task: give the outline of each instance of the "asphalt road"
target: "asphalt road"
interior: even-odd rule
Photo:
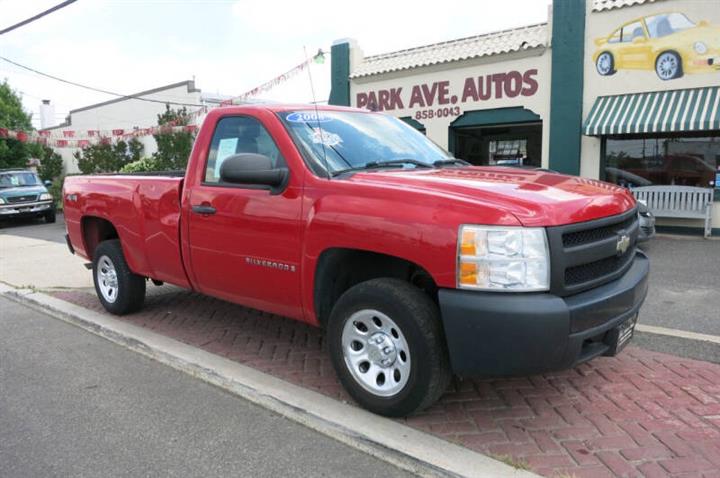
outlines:
[[[65,227],[63,215],[58,212],[56,223],[50,224],[45,223],[44,219],[28,218],[10,221],[0,221],[0,235],[5,234],[9,234],[55,242],[64,243]]]
[[[651,270],[648,296],[641,312],[640,323],[720,336],[720,240],[714,239],[708,240],[692,236],[659,236],[640,246],[650,257]]]
[[[202,382],[72,326],[0,297],[0,461],[0,476],[7,478],[37,476],[177,476],[189,477],[234,476],[363,477],[410,476],[394,467]]]

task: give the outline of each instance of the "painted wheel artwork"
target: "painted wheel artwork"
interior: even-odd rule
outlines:
[[[614,60],[612,54],[608,52],[604,52],[598,56],[596,63],[596,67],[599,74],[603,76],[607,76],[611,75],[615,73],[614,66]]]
[[[682,76],[682,66],[680,58],[675,52],[665,52],[658,56],[656,63],[656,72],[658,77],[662,80],[668,80],[678,78]]]

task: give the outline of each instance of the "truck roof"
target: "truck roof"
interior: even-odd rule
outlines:
[[[262,104],[250,104],[226,106],[212,110],[212,111],[235,112],[264,110],[272,112],[278,112],[302,110],[337,111],[346,111],[372,113],[370,110],[351,107],[331,105],[323,105],[284,103],[266,103]]]

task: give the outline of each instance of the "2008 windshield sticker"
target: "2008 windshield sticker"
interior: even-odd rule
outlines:
[[[328,122],[334,120],[329,116],[325,115],[321,113],[309,112],[294,112],[286,116],[286,120],[290,122],[301,123],[321,123]]]
[[[323,144],[329,146],[336,146],[342,143],[342,139],[339,135],[323,130],[319,128],[314,128],[312,135],[312,142],[316,144]]]

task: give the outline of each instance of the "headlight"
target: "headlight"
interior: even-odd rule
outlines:
[[[707,50],[707,46],[705,43],[701,41],[696,41],[693,46],[696,53],[701,54],[701,55],[707,53],[708,49]]]
[[[52,200],[53,198],[51,194],[47,193],[43,193],[39,195],[39,200],[42,201]]]
[[[549,289],[550,274],[549,253],[545,228],[502,227],[488,226],[462,225],[459,232],[458,248],[457,283],[459,288],[480,290],[503,291],[545,291]]]
[[[6,202],[4,198],[0,197],[0,205],[5,204],[6,204]]]

